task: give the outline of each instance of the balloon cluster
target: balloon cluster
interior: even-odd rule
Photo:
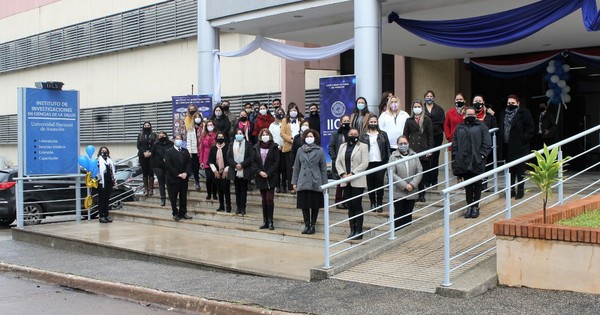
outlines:
[[[93,158],[94,153],[96,148],[92,145],[87,145],[86,150],[87,155],[80,155],[78,159],[79,164],[88,171],[91,172],[92,177],[96,177],[98,173],[99,169],[98,168],[98,158]]]
[[[562,64],[560,60],[551,60],[546,68],[547,72],[546,76],[546,80],[548,83],[548,90],[546,91],[546,95],[549,99],[549,103],[559,104],[562,103],[567,103],[571,101],[569,93],[571,89],[566,82],[569,78],[570,65],[566,64]]]

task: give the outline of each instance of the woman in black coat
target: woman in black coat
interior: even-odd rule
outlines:
[[[274,206],[274,190],[278,183],[278,170],[280,156],[278,146],[273,140],[273,137],[268,128],[263,128],[258,134],[258,142],[253,148],[253,169],[255,173],[255,180],[256,188],[260,190],[262,199],[263,223],[259,229],[267,229],[274,230],[273,222]]]
[[[331,135],[329,144],[328,148],[328,152],[333,165],[336,160],[340,145],[346,142],[348,138],[348,132],[350,129],[350,116],[345,115],[340,118],[340,126],[338,130]],[[338,203],[344,200],[343,194],[344,190],[340,185],[336,185],[335,203]],[[332,166],[331,171],[333,178],[337,180],[340,179],[339,175],[336,168]],[[345,204],[340,204],[335,207],[342,210],[347,208]]]
[[[424,111],[426,116],[430,118],[432,123],[433,137],[433,147],[437,147],[443,144],[442,143],[444,138],[444,129],[445,113],[442,107],[435,103],[435,92],[429,89],[424,95],[425,103]],[[439,170],[438,168],[440,151],[437,151],[432,154],[430,161],[430,170],[424,174],[423,182],[427,185],[437,185]]]
[[[152,147],[156,140],[156,134],[152,132],[152,126],[150,122],[146,120],[143,124],[142,132],[138,136],[137,143],[138,155],[139,163],[142,169],[143,176],[144,196],[153,195],[154,175],[150,164]]]
[[[210,148],[208,159],[208,162],[210,169],[213,173],[219,201],[219,207],[216,211],[225,211],[229,213],[231,212],[231,206],[230,183],[228,176],[229,167],[227,161],[227,156],[229,147],[227,144],[228,134],[220,131],[216,134],[216,144]]]
[[[227,163],[229,166],[228,178],[234,181],[235,192],[236,196],[236,214],[246,215],[247,194],[249,181],[253,178],[252,153],[252,144],[248,141],[246,141],[245,135],[243,130],[238,128],[234,136],[234,141],[229,146],[227,154]]]
[[[423,106],[419,100],[416,100],[413,104],[411,117],[407,119],[404,129],[404,136],[407,136],[409,140],[410,149],[417,153],[419,153],[433,148],[434,144],[433,139],[433,132],[431,119],[426,115],[424,113]],[[430,154],[419,158],[424,172],[426,172],[432,167],[430,162],[432,155]],[[421,181],[419,184],[419,193],[418,202],[425,202],[425,182]]]
[[[159,131],[158,134],[157,140],[153,146],[151,152],[151,161],[150,163],[153,171],[156,175],[158,180],[160,197],[161,199],[160,205],[165,207],[166,197],[166,175],[167,177],[165,162],[164,163],[165,152],[169,149],[173,147],[173,142],[169,140],[167,134],[163,131]]]
[[[230,131],[232,127],[231,122],[228,117],[224,112],[222,106],[218,105],[213,109],[213,114],[212,119],[214,122],[217,129],[217,130],[222,132],[226,135],[229,135]]]

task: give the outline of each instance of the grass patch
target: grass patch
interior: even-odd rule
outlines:
[[[594,228],[600,228],[600,210],[594,210],[569,219],[564,219],[557,222],[555,224],[567,226],[587,227]]]

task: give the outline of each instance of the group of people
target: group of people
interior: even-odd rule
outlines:
[[[138,137],[138,152],[144,180],[144,195],[153,195],[154,175],[158,180],[161,206],[165,206],[168,192],[174,220],[191,219],[187,212],[188,176],[193,176],[195,190],[200,190],[199,170],[205,170],[207,199],[219,200],[217,211],[232,212],[230,182],[234,183],[236,209],[234,214],[245,215],[247,194],[251,182],[260,191],[262,199],[263,224],[260,229],[273,229],[274,192],[297,194],[297,207],[302,209],[304,223],[303,234],[314,234],[319,211],[324,203],[320,186],[327,182],[327,168],[324,151],[321,147],[319,107],[315,104],[310,104],[308,117],[304,117],[295,103],[288,104],[287,111],[281,105],[281,100],[276,99],[270,104],[246,103],[237,116],[230,111],[230,103],[226,99],[214,107],[210,119],[204,118],[195,105],[188,105],[185,123],[187,133],[176,135],[172,142],[164,131],[153,133],[151,122],[144,122],[142,131]],[[348,177],[396,160],[406,160],[394,166],[395,226],[401,228],[411,223],[415,201],[425,202],[425,187],[437,185],[438,175],[439,151],[416,159],[410,156],[441,145],[444,137],[452,143],[453,172],[461,181],[484,173],[491,149],[489,129],[499,127],[504,159],[509,162],[529,153],[529,143],[534,134],[533,120],[529,111],[521,107],[517,96],[509,95],[506,109],[497,122],[494,110],[486,106],[482,95],[476,95],[471,105],[465,105],[465,97],[459,92],[455,98],[455,105],[446,113],[435,101],[435,93],[431,90],[424,93],[424,100],[415,100],[410,107],[410,114],[403,109],[397,96],[387,92],[382,96],[379,115],[370,112],[365,98],[357,97],[352,114],[341,117],[339,129],[331,135],[328,151],[332,161],[332,173],[335,179]],[[383,182],[386,171],[379,171],[353,180],[336,188],[335,201],[339,209],[348,209],[351,233],[348,237],[360,239],[363,233],[362,196],[365,188],[369,190],[370,207],[380,213],[383,209]],[[482,183],[478,181],[466,187],[468,208],[465,218],[478,218]],[[525,169],[523,164],[510,169],[515,181],[522,181]],[[516,185],[515,198],[520,199],[524,195],[523,182]],[[114,174],[100,172],[102,183],[114,180]]]

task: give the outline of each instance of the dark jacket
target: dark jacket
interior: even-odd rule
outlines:
[[[176,183],[187,182],[192,172],[191,169],[191,159],[190,154],[188,150],[182,147],[180,151],[172,147],[165,152],[165,164],[167,172],[167,183]],[[188,178],[184,179],[177,176],[182,173],[188,173]]]
[[[257,189],[262,190],[274,188],[278,185],[278,176],[280,154],[277,143],[271,142],[264,164],[260,153],[261,150],[260,145],[262,141],[253,146],[253,168],[255,176],[255,184]],[[267,172],[267,179],[258,174],[262,171]]]
[[[152,168],[160,168],[165,169],[165,164],[164,160],[166,151],[174,146],[173,142],[167,139],[164,143],[159,142],[157,141],[153,146],[151,150],[151,159],[150,163]]]
[[[521,106],[519,106],[515,115],[512,119],[507,148],[509,152],[504,152],[504,134],[505,128],[504,124],[505,112],[502,113],[499,121],[498,146],[501,151],[501,156],[506,159],[507,162],[513,161],[530,153],[530,143],[535,131],[533,118],[529,110]]]
[[[156,134],[152,132],[149,134],[140,133],[138,136],[137,141],[138,157],[140,158],[144,158],[144,157],[143,153],[147,151],[151,152],[153,146],[156,140]]]
[[[331,135],[330,140],[328,147],[328,152],[331,159],[333,166],[337,158],[338,151],[341,144],[347,142],[347,133],[349,132],[340,128],[336,132]],[[334,179],[340,179],[336,167],[332,166],[331,171]]]
[[[218,149],[216,145],[212,146],[209,152],[208,160],[208,164],[210,165],[214,165],[217,171],[221,174],[222,174],[229,165],[227,159],[228,151],[231,145],[225,144],[223,148],[222,147],[223,153],[224,165],[223,169],[219,169],[218,167],[217,158],[217,151]]]
[[[543,115],[540,115],[542,133],[541,134],[541,138],[545,140],[547,139],[552,140],[556,135],[556,125],[554,116],[547,110],[546,111]],[[545,129],[549,131],[548,134],[544,134]]]
[[[414,116],[407,119],[405,124],[403,136],[404,135],[408,137],[410,149],[414,151],[415,153],[419,153],[430,149],[434,147],[433,138],[433,132],[431,119],[427,115],[422,116],[423,122],[423,131],[421,134],[419,126],[416,121]],[[428,157],[421,157],[420,160],[428,160]]]
[[[424,111],[425,115],[431,119],[432,128],[434,137],[436,135],[442,134],[444,130],[444,126],[445,114],[444,110],[438,105],[434,103],[431,112],[428,111],[427,106],[426,104],[424,107]]]
[[[452,140],[453,174],[457,176],[463,175],[468,173],[481,174],[485,172],[485,166],[487,157],[491,149],[491,138],[487,126],[479,120],[475,120],[474,124],[468,124],[464,123],[457,126]]]
[[[317,114],[313,116],[309,115],[306,119],[309,123],[309,128],[315,130],[320,134],[320,116],[317,112]]]
[[[297,154],[298,149],[304,144],[302,140],[302,135],[301,137],[302,132],[299,133],[299,134],[293,137],[292,146],[292,151],[291,149],[292,155],[292,161],[296,159],[295,158]]]
[[[249,141],[245,141],[245,149],[243,161],[240,163],[242,167],[243,171],[243,178],[247,180],[252,179],[254,173],[252,164],[253,149],[252,145]],[[226,160],[230,168],[229,169],[228,176],[230,180],[235,180],[237,171],[236,166],[237,162],[235,162],[234,157],[234,152],[233,146],[236,141],[235,140],[229,144]]]
[[[228,137],[235,131],[231,131],[231,122],[228,117],[227,115],[223,114],[219,117],[216,117],[216,116],[212,118],[218,131],[223,132],[227,138]]]
[[[386,132],[379,129],[377,137],[377,142],[380,152],[382,161],[380,162],[386,163],[388,162],[391,154],[391,149],[389,140]],[[360,141],[367,144],[370,151],[370,144],[368,130],[366,132],[360,135]]]

